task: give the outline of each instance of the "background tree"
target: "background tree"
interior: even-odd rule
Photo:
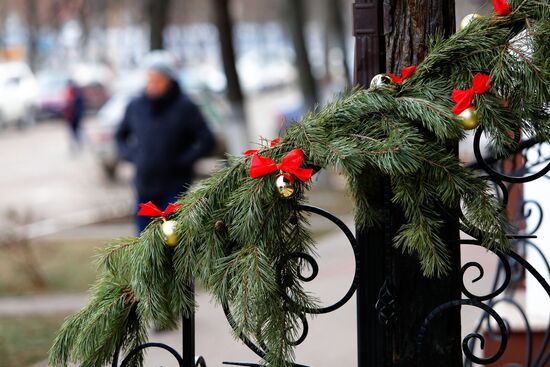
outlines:
[[[5,24],[7,11],[7,7],[6,0],[0,0],[0,50],[2,50],[6,47],[5,40],[5,32],[6,32],[5,28]]]
[[[29,66],[32,70],[36,70],[38,62],[38,53],[37,46],[39,34],[38,4],[37,0],[25,0],[25,11],[28,34],[27,43],[27,59]]]
[[[330,49],[333,43],[341,50],[342,56],[342,66],[346,83],[347,86],[351,85],[352,79],[349,67],[348,52],[346,41],[347,30],[346,28],[342,10],[345,9],[344,4],[339,0],[324,0],[324,10],[325,26],[324,30],[325,52],[325,62],[327,73],[327,77],[330,81]]]
[[[231,107],[232,117],[227,123],[226,128],[228,141],[228,149],[230,153],[234,154],[242,152],[248,144],[248,136],[246,122],[246,116],[244,106],[244,98],[236,67],[236,57],[233,42],[233,20],[230,13],[229,0],[212,0],[212,9],[214,13],[214,22],[217,28],[224,71],[227,81],[227,97]]]
[[[168,13],[170,8],[171,0],[146,0],[146,13],[149,17],[150,35],[150,50],[164,49],[164,42],[163,33],[168,21]]]
[[[296,60],[295,60],[298,71],[300,86],[307,108],[312,109],[319,100],[318,92],[316,82],[313,76],[306,45],[303,26],[306,24],[306,20],[303,0],[288,0],[286,3],[286,10],[284,13],[288,21],[289,29],[294,47]]]

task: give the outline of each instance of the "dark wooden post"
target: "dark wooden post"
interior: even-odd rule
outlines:
[[[447,310],[431,326],[421,356],[416,355],[416,337],[423,321],[434,308],[448,301],[460,299],[460,257],[458,219],[449,219],[441,234],[451,249],[453,270],[450,276],[439,279],[423,278],[417,258],[405,255],[392,247],[392,239],[403,222],[400,210],[391,204],[391,183],[388,177],[375,177],[366,171],[363,189],[372,204],[379,208],[383,216],[383,227],[357,232],[360,248],[360,284],[357,295],[358,319],[358,367],[400,366],[449,367],[462,366],[460,318],[460,308]],[[390,70],[396,72],[400,67],[416,64],[425,57],[427,38],[439,31],[450,35],[454,30],[454,0],[357,0],[354,6],[354,34],[356,39],[354,84],[367,86],[374,75]],[[448,148],[457,152],[457,144]]]

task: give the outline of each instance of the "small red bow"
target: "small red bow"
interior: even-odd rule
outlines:
[[[258,152],[260,150],[256,149],[249,149],[245,151],[242,153],[245,155],[252,155]],[[270,148],[272,148],[278,144],[280,140],[280,138],[275,138],[270,141]]]
[[[495,13],[499,16],[505,16],[510,14],[511,12],[510,7],[506,2],[506,0],[492,0],[493,5],[495,10]]]
[[[389,72],[386,74],[390,76],[390,77],[394,83],[402,84],[404,80],[414,73],[416,66],[411,66],[400,69],[402,70],[402,75],[403,76],[399,77]]]
[[[261,177],[279,170],[293,175],[303,182],[307,181],[313,175],[313,169],[300,168],[303,158],[303,152],[299,149],[293,149],[284,157],[282,159],[280,164],[275,164],[270,158],[262,157],[257,154],[254,154],[251,160],[249,175],[253,178]]]
[[[150,201],[146,203],[140,203],[139,205],[140,209],[137,214],[139,216],[148,216],[157,217],[161,216],[164,217],[174,212],[177,208],[182,205],[178,203],[169,203],[163,212],[155,205]]]
[[[477,73],[472,80],[472,87],[468,89],[464,90],[453,89],[452,94],[452,98],[456,104],[455,105],[452,110],[454,114],[458,115],[471,106],[472,101],[475,94],[481,94],[485,92],[489,89],[489,76],[481,73]]]

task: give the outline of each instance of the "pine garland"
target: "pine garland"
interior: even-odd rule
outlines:
[[[441,276],[449,271],[448,248],[439,235],[445,210],[462,207],[462,229],[480,239],[484,246],[494,251],[508,251],[507,226],[502,207],[485,179],[462,165],[446,147],[462,138],[464,133],[459,120],[452,112],[451,90],[470,88],[473,75],[479,72],[490,75],[491,90],[473,97],[483,128],[492,139],[492,149],[497,154],[505,154],[517,147],[518,133],[543,141],[550,140],[549,109],[550,89],[550,5],[546,0],[510,0],[511,15],[476,18],[466,29],[446,39],[435,37],[428,56],[402,84],[391,84],[367,90],[355,89],[315,113],[310,113],[288,130],[276,146],[260,148],[259,154],[278,162],[292,149],[299,148],[305,155],[304,167],[331,169],[345,176],[356,205],[356,223],[361,229],[380,225],[380,215],[369,202],[364,190],[369,190],[368,172],[389,176],[393,193],[392,201],[402,209],[405,223],[395,237],[394,244],[404,252],[417,255],[425,276]],[[316,305],[316,300],[301,287],[296,270],[300,264],[295,252],[311,253],[315,249],[304,215],[296,208],[305,201],[309,183],[296,182],[297,193],[289,199],[280,198],[275,191],[273,174],[254,179],[249,178],[250,156],[228,157],[226,167],[203,181],[179,200],[180,207],[174,215],[179,242],[175,248],[166,248],[160,229],[161,220],[153,221],[139,238],[124,239],[104,249],[99,260],[99,279],[93,288],[90,302],[84,309],[66,320],[50,352],[50,365],[66,366],[69,361],[96,367],[108,364],[117,346],[127,350],[145,341],[147,325],[154,324],[163,327],[175,327],[180,312],[191,313],[195,306],[189,289],[192,279],[207,288],[221,304],[229,304],[236,324],[236,334],[244,334],[265,346],[265,361],[274,367],[289,366],[293,358],[292,341],[299,331],[301,310]],[[131,363],[139,367],[143,358],[139,354]],[[291,295],[293,302],[287,302],[282,294]]]

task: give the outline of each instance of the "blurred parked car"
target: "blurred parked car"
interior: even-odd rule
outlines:
[[[112,96],[97,113],[97,122],[91,136],[92,147],[94,152],[98,159],[102,169],[106,177],[111,180],[115,180],[118,165],[120,160],[115,140],[115,133],[124,116],[126,108],[129,103],[139,92],[134,90],[122,90]]]
[[[103,64],[99,63],[81,63],[74,65],[71,69],[71,78],[83,92],[87,110],[97,111],[110,98],[111,83],[114,78],[114,74],[110,68]]]
[[[37,75],[38,85],[39,85],[38,108],[37,114],[39,119],[58,118],[62,116],[62,114],[66,107],[67,99],[66,101],[65,91],[70,78],[68,75],[51,71],[43,71]]]
[[[270,57],[259,52],[253,51],[249,51],[241,56],[237,62],[237,67],[238,73],[243,89],[247,92],[258,92],[270,90],[282,87],[293,83],[297,78],[297,73],[293,64],[286,59],[281,57]]]
[[[67,102],[65,93],[69,80],[73,80],[81,90],[83,94],[87,111],[96,111],[109,99],[110,93],[110,89],[109,85],[112,78],[112,74],[106,67],[93,64],[77,64],[71,68],[70,72],[54,70],[43,70],[37,76],[40,91],[38,99],[38,117],[42,119],[51,118],[61,118]]]
[[[31,70],[25,63],[19,62],[6,62],[0,64],[0,127],[5,127],[13,125],[20,127],[25,127],[31,125],[35,122],[35,116],[38,92],[38,84]]]
[[[98,111],[108,100],[110,96],[107,86],[98,81],[93,81],[87,84],[79,84],[77,81],[77,86],[79,86],[83,94],[86,108],[87,111]]]
[[[220,69],[210,65],[200,65],[202,66],[186,67],[179,71],[179,75],[180,83],[182,87],[188,94],[193,95],[204,93],[220,94],[225,91],[227,84],[225,75]]]

